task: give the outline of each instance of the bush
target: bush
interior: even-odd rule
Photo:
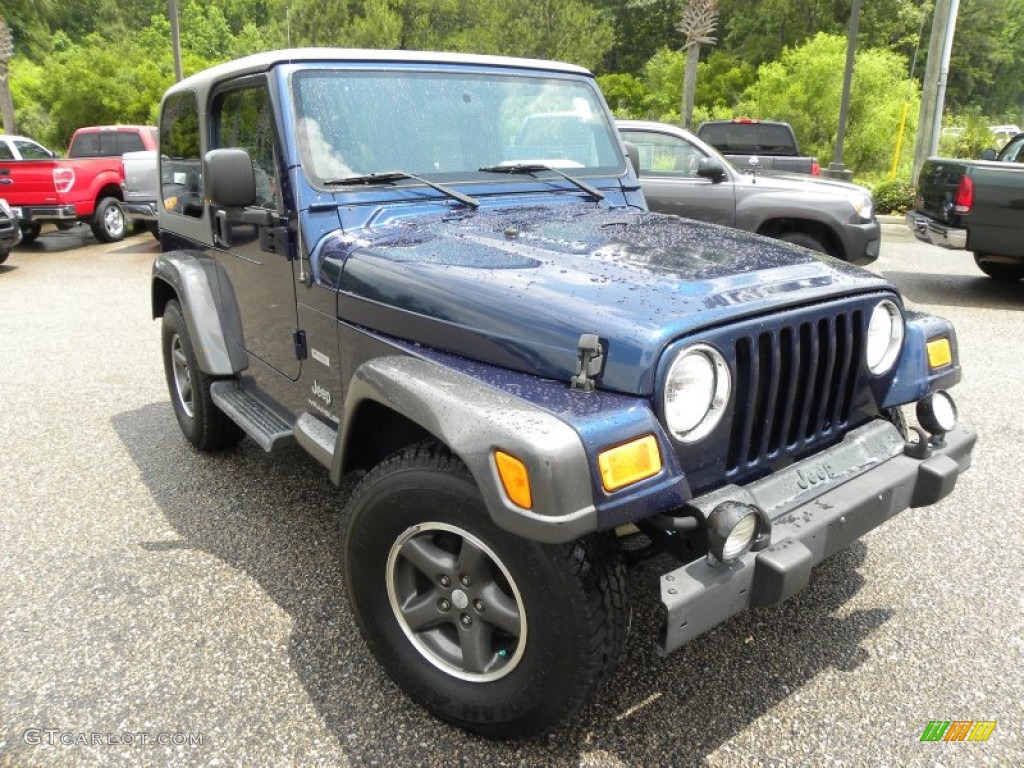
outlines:
[[[883,181],[875,187],[873,192],[876,214],[901,214],[913,207],[916,190],[914,186],[906,182],[897,180]]]

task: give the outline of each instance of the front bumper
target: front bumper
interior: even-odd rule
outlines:
[[[138,221],[156,221],[158,218],[158,212],[155,202],[133,202],[125,201],[121,206],[125,216],[131,220]]]
[[[808,583],[812,567],[907,508],[934,504],[952,491],[958,476],[969,467],[977,434],[961,427],[946,435],[943,447],[930,449],[926,458],[912,456],[920,445],[905,446],[897,430],[889,422],[877,421],[853,431],[841,444],[744,487],[731,486],[690,502],[706,513],[727,499],[757,505],[772,519],[770,543],[759,551],[749,552],[733,564],[712,566],[703,557],[662,576],[660,587],[665,616],[660,645],[661,653],[671,652],[748,607],[772,605],[789,598]]]
[[[908,227],[918,240],[949,249],[960,250],[966,249],[968,234],[968,229],[953,227],[933,219],[916,211],[909,211],[904,215]]]
[[[881,227],[876,219],[869,222],[843,225],[840,235],[845,256],[844,260],[855,265],[864,266],[877,260],[880,251],[881,233]]]

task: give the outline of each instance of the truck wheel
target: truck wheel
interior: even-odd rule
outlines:
[[[158,222],[154,221],[145,221],[145,228],[155,239],[160,240],[160,232]]]
[[[186,438],[200,451],[208,451],[231,447],[237,444],[243,435],[239,427],[217,408],[210,395],[210,384],[217,379],[206,374],[199,368],[190,337],[179,303],[173,299],[165,305],[162,328],[162,341],[165,372],[172,405],[179,425]]]
[[[119,202],[116,198],[108,197],[101,200],[95,211],[91,227],[92,231],[96,238],[102,242],[109,243],[120,241],[126,236],[126,221]]]
[[[409,696],[437,716],[466,729],[492,737],[528,736],[546,732],[575,715],[613,670],[624,646],[627,622],[625,572],[618,549],[610,539],[596,535],[563,545],[542,545],[498,528],[491,520],[471,475],[460,461],[441,446],[429,440],[392,455],[364,477],[353,492],[346,509],[345,574],[348,596],[364,639],[382,667]]]
[[[7,259],[9,255],[10,249],[0,248],[0,264],[3,264]]]
[[[999,262],[995,262],[988,260],[988,254],[975,253],[974,257],[976,264],[981,271],[988,276],[994,279],[1002,281],[1017,281],[1024,278],[1024,264],[1011,264]]]
[[[41,231],[41,224],[38,222],[22,222],[20,226],[22,234],[22,239],[21,241],[24,245],[30,243],[37,239]]]
[[[805,232],[797,231],[779,233],[778,239],[783,241],[819,252],[829,254],[828,250],[822,242],[812,235]]]

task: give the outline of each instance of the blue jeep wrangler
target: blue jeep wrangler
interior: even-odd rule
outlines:
[[[650,213],[594,77],[579,67],[543,61],[451,54],[315,49],[265,53],[216,67],[175,84],[163,98],[160,121],[160,253],[153,269],[152,314],[162,319],[163,354],[172,405],[184,434],[199,451],[228,448],[247,435],[269,452],[293,440],[326,468],[335,483],[354,482],[343,513],[345,581],[351,608],[370,650],[407,694],[440,717],[483,735],[512,736],[543,733],[575,715],[616,667],[629,623],[625,566],[662,552],[677,560],[660,579],[665,624],[657,643],[666,654],[746,608],[784,601],[807,583],[813,566],[906,508],[933,504],[947,495],[970,462],[975,434],[959,426],[948,388],[961,378],[955,336],[948,321],[907,310],[890,282],[816,252],[721,227]],[[899,408],[913,402],[919,425],[908,427]]]

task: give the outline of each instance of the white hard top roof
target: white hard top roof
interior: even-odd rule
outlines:
[[[268,71],[273,66],[289,62],[304,63],[330,62],[383,63],[465,64],[469,65],[532,69],[575,74],[591,75],[587,69],[566,63],[533,59],[459,53],[392,50],[348,49],[340,48],[313,47],[269,51],[252,55],[218,65],[195,74],[172,86],[173,90],[207,85],[224,77]]]

